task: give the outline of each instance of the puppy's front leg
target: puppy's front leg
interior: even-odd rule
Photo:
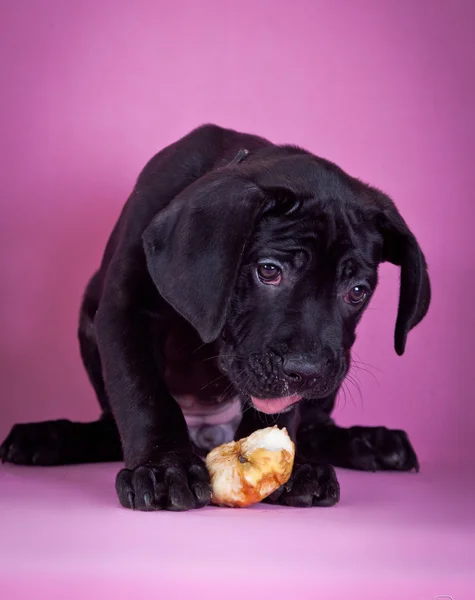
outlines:
[[[288,412],[275,415],[269,415],[259,412],[252,407],[247,407],[243,414],[242,420],[235,434],[235,439],[240,439],[259,429],[275,425],[286,428],[292,440],[296,445],[296,455],[291,477],[287,483],[263,501],[268,503],[299,507],[333,506],[339,501],[340,495],[339,484],[333,467],[324,461],[317,463],[309,461],[297,444],[297,432],[300,419],[300,407],[296,406]]]
[[[168,391],[156,358],[150,318],[141,308],[139,301],[141,290],[134,284],[127,288],[133,290],[130,294],[111,288],[106,290],[96,317],[96,328],[107,394],[120,433],[126,467],[117,476],[116,487],[120,502],[125,507],[143,510],[185,510],[206,505],[210,499],[209,477],[203,461],[193,454],[185,419],[178,404]]]

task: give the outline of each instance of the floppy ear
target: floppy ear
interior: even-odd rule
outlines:
[[[395,330],[395,349],[398,355],[404,354],[408,332],[423,319],[428,310],[431,297],[431,289],[425,257],[416,239],[399,213],[392,201],[381,193],[378,204],[384,208],[379,214],[378,218],[383,239],[383,251],[382,260],[390,262],[401,267],[399,304]]]
[[[222,172],[204,176],[181,193],[162,211],[155,217],[143,234],[143,243],[149,272],[161,296],[196,329],[204,342],[209,343],[218,337],[224,325],[229,304],[246,244],[253,232],[255,221],[264,203],[264,194],[253,182]]]

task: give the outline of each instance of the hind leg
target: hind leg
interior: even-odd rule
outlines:
[[[311,402],[307,402],[302,408],[302,419],[297,435],[298,448],[312,461],[325,462],[337,467],[369,471],[389,470],[398,471],[419,471],[419,463],[413,447],[406,433],[401,430],[394,430],[383,427],[368,427],[354,426],[349,428],[339,427],[326,415],[321,413],[318,408],[312,407]]]
[[[15,464],[45,466],[101,462],[118,461],[122,460],[122,452],[119,435],[115,423],[112,419],[102,419],[91,423],[77,423],[66,420],[49,421],[14,425],[8,436],[0,447],[0,457],[3,462],[10,462]]]
[[[97,421],[89,423],[74,423],[67,420],[59,420],[15,425],[0,448],[0,457],[3,462],[28,465],[58,465],[114,461],[122,461],[122,450],[118,431],[111,414],[103,380],[100,358],[94,331],[94,319],[97,308],[100,291],[97,273],[91,280],[86,290],[81,309],[78,335],[81,355],[85,368],[102,410],[101,418]]]
[[[103,378],[101,361],[96,338],[94,321],[98,307],[101,290],[100,287],[99,275],[97,272],[91,279],[86,289],[80,311],[78,334],[78,338],[81,357],[90,382],[96,394],[104,418],[108,417],[112,418]]]

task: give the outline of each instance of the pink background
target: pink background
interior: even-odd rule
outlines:
[[[351,384],[335,415],[341,424],[380,424],[407,429],[424,464],[467,463],[474,460],[473,350],[475,275],[473,256],[475,122],[472,114],[475,105],[473,28],[475,5],[471,0],[350,0],[240,1],[67,0],[0,0],[1,90],[0,251],[0,438],[16,422],[56,418],[93,419],[99,411],[77,355],[76,322],[83,286],[99,262],[105,241],[140,169],[153,153],[199,124],[209,121],[306,147],[392,195],[426,252],[433,285],[433,303],[427,319],[410,335],[406,356],[398,359],[392,346],[399,274],[394,266],[382,266],[380,287],[360,327],[356,351],[372,373],[357,372],[361,394]]]
[[[99,262],[105,241],[140,169],[153,153],[203,122],[209,121],[304,146],[390,193],[422,245],[429,261],[434,300],[428,317],[410,336],[407,353],[402,360],[393,353],[392,341],[397,299],[398,272],[395,267],[383,265],[381,286],[361,326],[356,351],[375,376],[359,373],[362,399],[352,384],[336,415],[341,423],[368,423],[407,428],[421,456],[464,457],[474,443],[475,403],[470,399],[473,353],[468,333],[474,331],[473,202],[475,136],[473,70],[475,57],[472,26],[475,8],[472,2],[355,1],[317,2],[230,2],[224,10],[219,2],[41,1],[2,1],[2,26],[1,199],[1,317],[0,362],[2,380],[0,436],[15,422],[60,417],[88,420],[97,414],[97,406],[79,360],[75,329],[80,299],[85,283]]]

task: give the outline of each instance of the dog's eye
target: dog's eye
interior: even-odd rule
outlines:
[[[260,281],[266,284],[270,284],[275,285],[279,284],[282,278],[282,270],[279,266],[272,263],[262,263],[258,265],[257,270],[258,277]]]
[[[344,297],[346,302],[352,305],[358,305],[363,303],[367,299],[368,295],[368,289],[364,286],[356,286],[350,290]]]

